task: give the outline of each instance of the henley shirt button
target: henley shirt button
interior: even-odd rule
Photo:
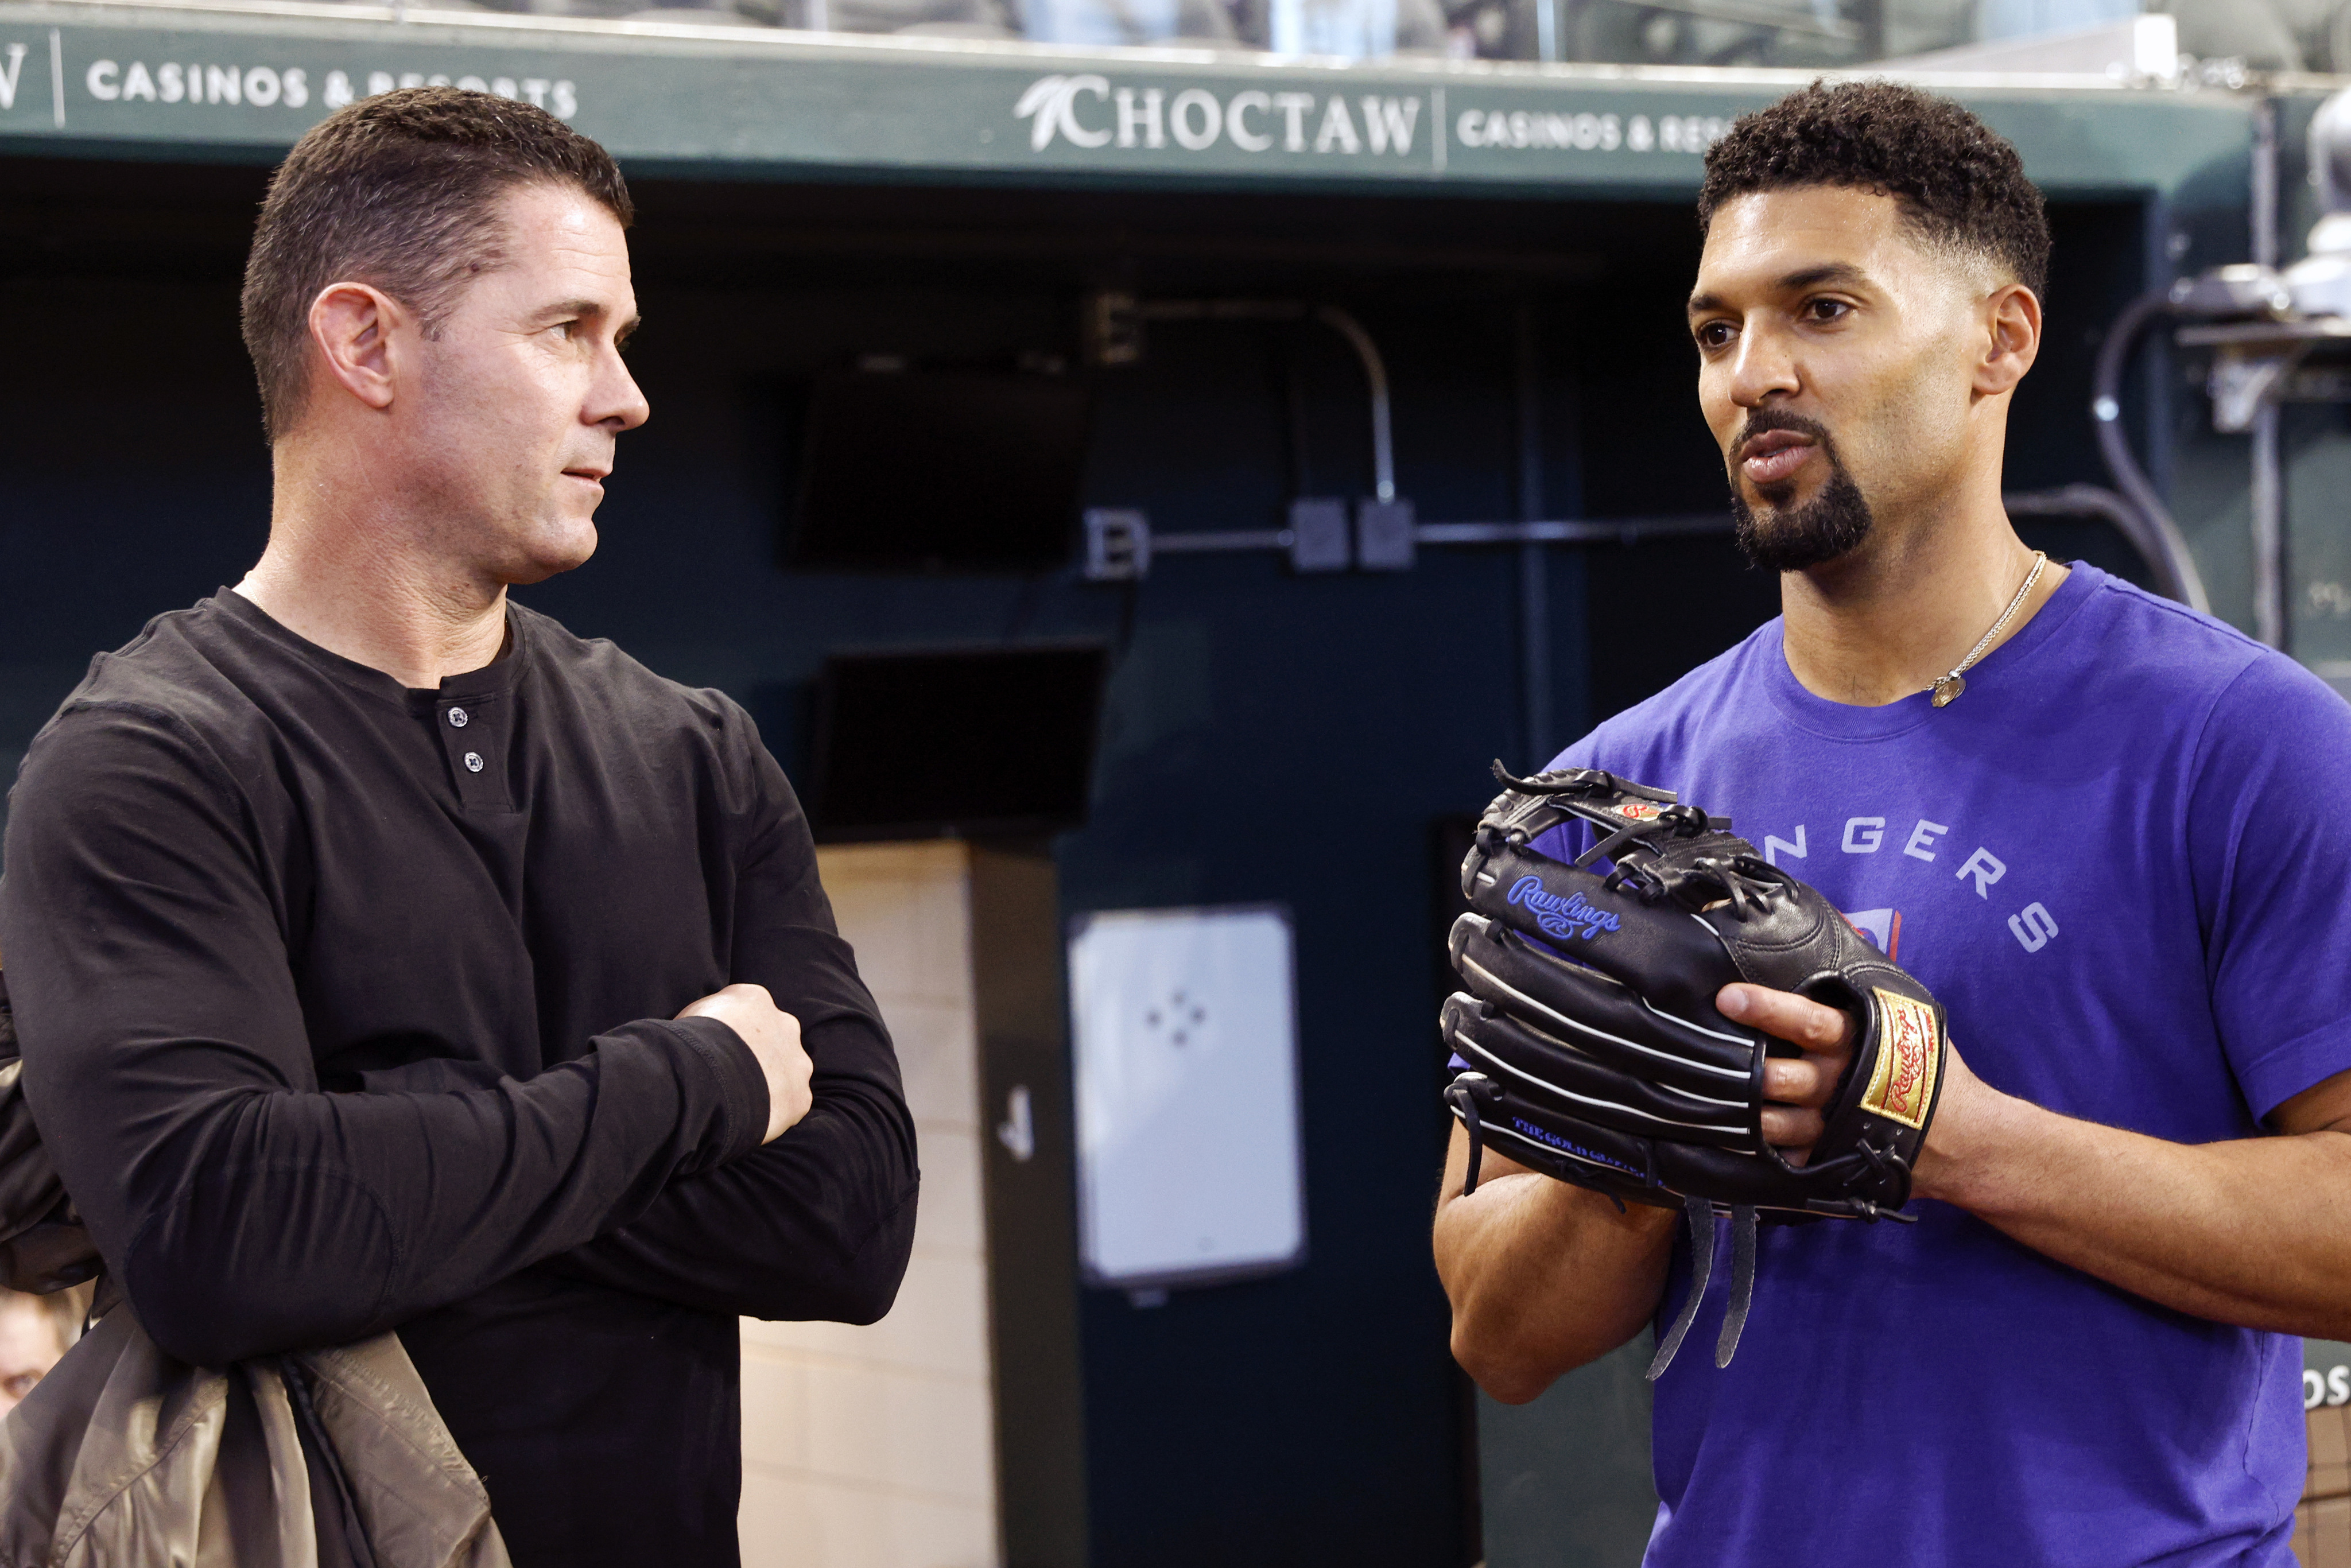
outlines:
[[[453,727],[464,728],[470,722],[470,716],[465,708],[453,706],[447,713],[448,721]]]
[[[464,758],[464,762],[468,770],[475,773],[480,773],[485,768],[485,761],[479,754],[475,752],[467,752]]]

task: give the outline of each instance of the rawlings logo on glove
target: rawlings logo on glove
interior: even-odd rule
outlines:
[[[1527,875],[1512,886],[1508,901],[1533,911],[1538,923],[1548,935],[1560,937],[1579,936],[1589,940],[1604,930],[1614,932],[1621,928],[1621,922],[1616,915],[1596,909],[1589,904],[1580,891],[1563,901],[1543,890],[1540,878]]]

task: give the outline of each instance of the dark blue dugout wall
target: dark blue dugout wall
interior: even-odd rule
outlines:
[[[1733,641],[1773,609],[1773,585],[1740,568],[1726,541],[1550,552],[1550,733],[1529,736],[1520,692],[1516,550],[1427,549],[1411,573],[1296,578],[1273,556],[1165,559],[1139,587],[1084,585],[1072,573],[946,578],[792,574],[776,565],[795,392],[808,373],[864,353],[986,361],[1025,351],[1077,359],[1078,298],[1105,284],[1158,296],[1291,298],[1346,305],[1382,344],[1394,384],[1398,486],[1427,520],[1493,520],[1520,514],[1520,322],[1535,322],[1546,515],[1625,516],[1719,507],[1720,466],[1696,413],[1680,316],[1697,236],[1681,205],[643,183],[635,249],[646,325],[632,358],[655,414],[622,444],[593,562],[520,597],[682,681],[721,686],[753,708],[789,768],[805,758],[806,683],[834,648],[1101,636],[1117,650],[1090,823],[1055,844],[1065,910],[1278,899],[1297,914],[1311,1260],[1291,1275],[1176,1295],[1157,1309],[1089,1292],[1081,1311],[1091,1560],[1101,1568],[1468,1564],[1479,1555],[1474,1424],[1426,1244],[1443,1129],[1433,1013],[1431,821],[1481,806],[1490,757],[1522,764]],[[238,577],[265,538],[268,470],[235,318],[237,270],[262,176],[256,169],[0,162],[0,288],[9,325],[0,410],[0,767],[7,768],[95,651]],[[1362,496],[1371,484],[1360,374],[1336,340],[1309,327],[1155,325],[1142,365],[1102,371],[1085,501],[1144,508],[1161,530],[1270,528],[1293,492]],[[2097,477],[2076,386],[2053,385],[2017,449],[2035,485]],[[2136,214],[2121,206],[2060,218],[2086,249],[2136,255]],[[2086,381],[2086,350],[2072,341],[2045,379]]]
[[[1090,824],[1056,846],[1065,910],[1279,899],[1296,912],[1304,1051],[1311,1263],[1281,1278],[1187,1293],[1148,1310],[1114,1292],[1087,1292],[1081,1312],[1090,1554],[1094,1564],[1464,1563],[1474,1560],[1461,1393],[1425,1239],[1440,1140],[1427,954],[1428,820],[1482,801],[1487,758],[1521,754],[1513,552],[1431,552],[1412,574],[1297,578],[1273,555],[1164,559],[1139,588],[1087,586],[1067,575],[956,580],[781,576],[767,566],[772,497],[789,476],[769,464],[762,408],[785,406],[795,374],[858,351],[935,359],[1075,351],[1076,298],[1102,281],[1160,295],[1330,298],[1353,309],[1383,345],[1395,387],[1398,484],[1430,518],[1517,516],[1516,322],[1521,304],[1592,268],[1587,252],[1540,235],[1559,261],[1500,275],[1418,259],[1446,211],[1390,219],[1377,209],[1334,205],[1313,222],[1256,202],[1041,201],[953,195],[910,217],[867,218],[875,197],[810,194],[827,225],[887,224],[853,284],[779,233],[780,306],[768,320],[717,265],[663,256],[659,193],[648,193],[642,265],[680,283],[651,293],[640,368],[659,405],[615,486],[601,568],[529,596],[577,625],[607,631],[685,679],[792,682],[829,646],[1100,634],[1118,649]],[[1372,483],[1361,375],[1339,341],[1313,327],[1155,325],[1141,365],[1102,371],[1085,501],[1145,508],[1160,530],[1275,527],[1293,491],[1360,496]],[[1553,561],[1560,733],[1581,718],[1578,559]],[[1575,447],[1562,438],[1543,478],[1561,503],[1575,502]],[[1383,267],[1334,266],[1350,244],[1397,257]],[[727,580],[698,625],[674,607]],[[788,684],[763,708],[788,723]]]

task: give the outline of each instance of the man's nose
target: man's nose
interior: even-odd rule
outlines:
[[[1750,322],[1742,333],[1732,366],[1729,393],[1736,405],[1750,408],[1760,406],[1774,395],[1793,396],[1802,389],[1791,342],[1765,323]]]
[[[587,423],[611,426],[616,432],[636,428],[651,417],[649,402],[616,350],[607,351],[605,366],[592,391],[587,413]]]

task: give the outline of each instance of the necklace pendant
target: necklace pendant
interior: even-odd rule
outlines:
[[[1955,673],[1937,678],[1932,686],[1932,706],[1938,709],[1947,706],[1964,693],[1967,684],[1962,674]]]

